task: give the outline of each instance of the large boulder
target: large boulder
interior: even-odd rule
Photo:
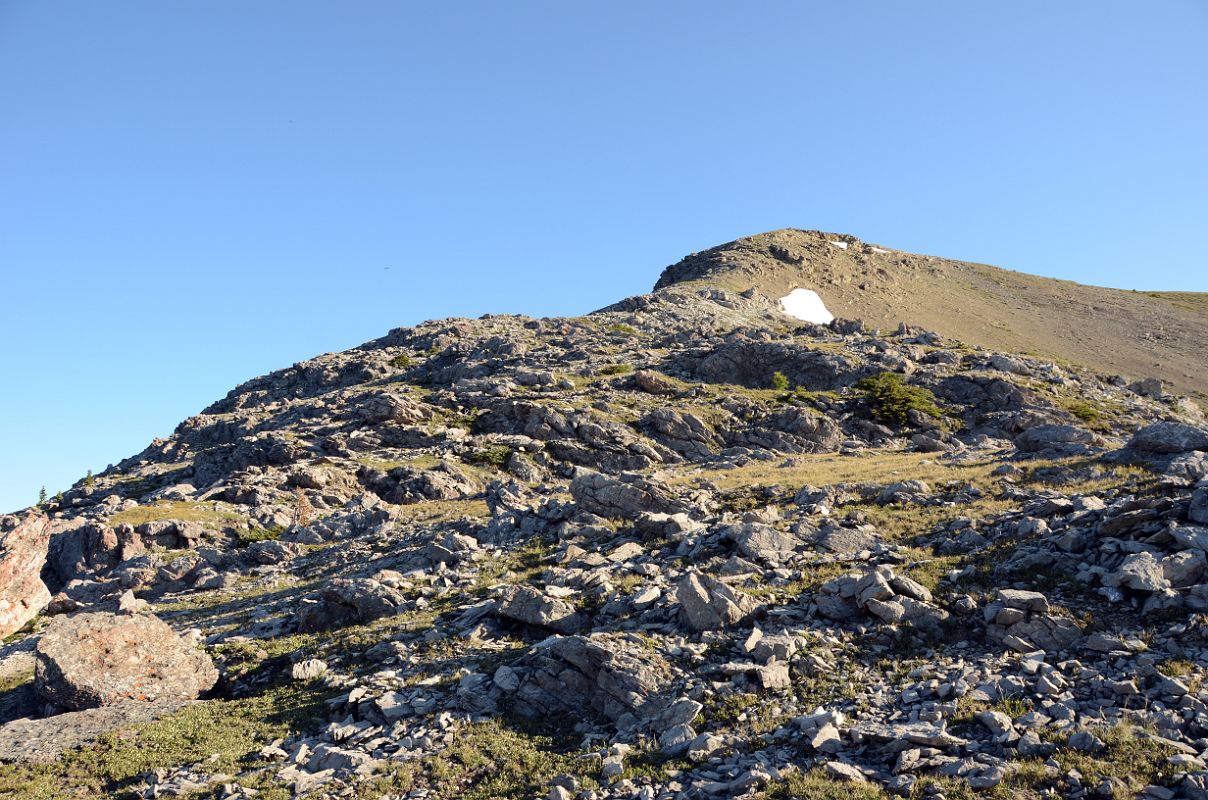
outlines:
[[[614,477],[594,472],[585,472],[572,481],[570,491],[577,505],[584,510],[607,518],[633,519],[643,512],[658,512],[672,514],[689,510],[667,486],[637,474],[624,474]]]
[[[46,558],[50,533],[47,517],[38,513],[31,513],[24,516],[0,516],[0,636],[5,636],[16,631],[41,611],[50,601],[51,593],[40,578]]]
[[[591,636],[552,637],[538,644],[519,662],[496,672],[494,682],[511,699],[515,710],[527,716],[570,715],[576,719],[598,714],[615,722],[650,720],[664,710],[667,702],[665,692],[673,672],[661,656],[627,637],[597,635]]]
[[[1140,429],[1133,435],[1128,444],[1129,448],[1146,453],[1165,454],[1174,454],[1192,451],[1208,451],[1208,431],[1196,426],[1178,422],[1159,422]]]
[[[1074,425],[1058,424],[1042,424],[1026,429],[1015,438],[1015,444],[1021,451],[1035,453],[1054,451],[1073,454],[1085,451],[1086,446],[1095,442],[1095,435],[1090,431]]]
[[[387,585],[371,578],[332,579],[315,595],[304,598],[297,612],[298,631],[309,632],[367,622],[398,613],[405,600],[401,593]]]
[[[583,621],[573,605],[563,600],[546,596],[536,589],[528,586],[509,586],[503,590],[496,612],[499,616],[529,625],[546,628],[562,633],[571,633],[579,628]]]
[[[151,615],[120,615],[103,611],[55,618],[44,632],[36,648],[35,691],[43,701],[71,710],[105,707],[135,701],[155,703],[190,701],[214,686],[219,674],[209,656],[173,631],[166,623]]]

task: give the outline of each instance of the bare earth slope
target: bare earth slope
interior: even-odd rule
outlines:
[[[909,253],[866,243],[850,235],[786,229],[740,239],[690,256],[663,272],[656,290],[679,282],[704,280],[739,292],[753,287],[772,297],[781,297],[797,286],[817,291],[835,316],[863,319],[870,327],[895,327],[903,321],[991,349],[1035,354],[1078,364],[1109,374],[1122,374],[1130,378],[1157,377],[1184,393],[1208,392],[1208,295],[1197,293],[1136,292],[1085,285],[1025,274],[985,265]]]

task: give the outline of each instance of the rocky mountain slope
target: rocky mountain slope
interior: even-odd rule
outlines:
[[[1208,428],[1196,403],[1144,382],[988,348],[909,324],[880,329],[847,317],[819,326],[785,316],[776,300],[792,286],[784,262],[829,274],[803,253],[862,255],[867,248],[850,238],[782,231],[724,246],[667,268],[655,291],[580,318],[489,317],[432,321],[247,382],[146,449],[41,507],[0,520],[0,795],[18,797],[188,797],[579,798],[1208,797]],[[847,295],[813,284],[842,318]],[[926,257],[891,254],[926,273]]]

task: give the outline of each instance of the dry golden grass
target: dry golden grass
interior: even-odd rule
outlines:
[[[798,486],[804,485],[829,486],[844,483],[889,483],[909,479],[918,479],[932,484],[955,480],[987,483],[990,473],[999,462],[985,461],[961,463],[948,463],[940,461],[935,454],[879,451],[852,456],[830,454],[797,456],[786,459],[791,466],[783,466],[785,460],[755,463],[717,473],[710,473],[691,466],[669,471],[669,483],[687,484],[702,476],[723,490],[752,486],[764,486],[776,484]]]
[[[220,527],[244,523],[244,517],[237,513],[221,509],[214,503],[197,503],[182,501],[172,501],[139,506],[118,513],[109,518],[110,525],[128,524],[137,526],[148,522],[160,520],[175,520],[200,523]]]

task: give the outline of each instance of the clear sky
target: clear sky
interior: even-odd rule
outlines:
[[[13,510],[137,451],[247,378],[429,318],[488,313],[579,314],[650,288],[662,267],[691,251],[778,227],[821,228],[896,247],[1086,282],[1129,288],[1208,290],[1204,237],[1208,215],[1208,5],[1200,0],[975,3],[967,2],[432,2],[299,0],[0,0],[0,510]]]

